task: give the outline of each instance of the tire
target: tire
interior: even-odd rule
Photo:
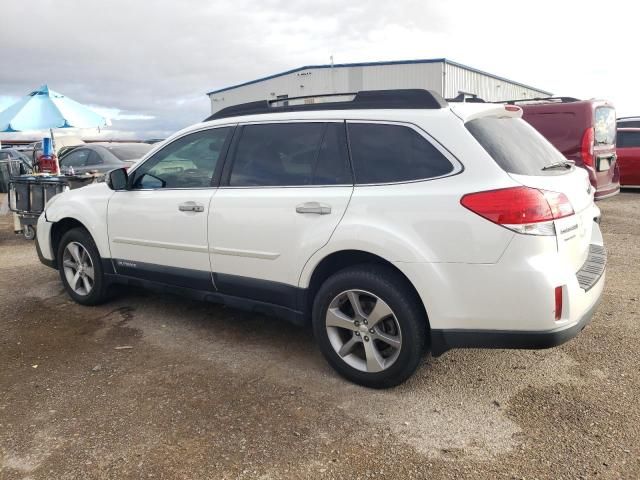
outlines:
[[[61,279],[68,294],[75,302],[84,305],[96,305],[104,302],[107,298],[108,286],[104,276],[102,261],[97,248],[90,234],[83,228],[74,228],[65,233],[61,239],[56,258]],[[82,266],[79,276],[74,275],[78,272],[78,257]],[[70,284],[78,277],[75,287]]]
[[[428,332],[428,321],[422,304],[406,279],[394,269],[381,265],[361,265],[337,272],[326,280],[315,295],[312,312],[313,331],[321,351],[331,366],[343,377],[355,383],[372,388],[389,388],[402,383],[415,372],[424,355]],[[361,306],[357,313],[353,307],[354,302]]]
[[[36,231],[34,226],[30,225],[24,225],[23,228],[23,235],[26,240],[34,240],[36,235]]]

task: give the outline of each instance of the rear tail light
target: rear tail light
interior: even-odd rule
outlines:
[[[555,320],[558,321],[560,320],[562,316],[563,302],[563,287],[559,286],[555,288]]]
[[[581,156],[584,164],[594,169],[594,155],[593,151],[594,145],[594,128],[589,126],[584,132],[582,137],[581,148]]]
[[[543,190],[522,186],[509,188],[479,192],[465,195],[461,200],[461,204],[468,209],[492,222],[519,233],[537,235],[555,235],[555,229],[553,221],[574,214],[574,211],[567,197],[562,193]]]

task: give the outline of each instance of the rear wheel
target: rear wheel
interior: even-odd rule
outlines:
[[[95,305],[103,302],[107,297],[107,287],[102,268],[101,258],[93,240],[88,232],[83,228],[74,228],[64,234],[59,245],[57,257],[59,273],[66,290],[70,297],[78,303],[85,305]]]
[[[387,388],[401,383],[413,373],[421,361],[427,336],[427,320],[421,305],[404,277],[394,270],[383,266],[359,266],[341,271],[327,279],[318,292],[314,300],[313,315],[314,332],[322,352],[331,365],[344,377],[356,383],[373,388]]]

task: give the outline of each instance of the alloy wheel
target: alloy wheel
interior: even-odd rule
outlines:
[[[88,252],[84,246],[77,242],[70,242],[65,248],[63,254],[63,266],[65,277],[69,286],[76,294],[84,296],[89,295],[94,287],[95,277],[93,262]]]
[[[362,290],[348,290],[337,295],[331,302],[327,311],[325,321],[328,338],[333,348],[342,360],[355,369],[369,373],[381,372],[390,367],[397,359],[402,347],[402,335],[398,321],[394,313],[387,303],[376,295]]]

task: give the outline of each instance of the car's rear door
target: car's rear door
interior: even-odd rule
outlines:
[[[210,201],[215,192],[212,181],[221,164],[233,127],[221,127],[203,130],[180,137],[161,149],[132,172],[128,191],[115,191],[108,204],[108,227],[111,255],[118,274],[201,290],[213,290],[209,258],[207,224]]]
[[[328,242],[346,209],[353,191],[352,175],[348,160],[344,122],[339,121],[327,122],[304,122],[258,123],[238,127],[223,174],[222,183],[213,200],[209,215],[209,237],[212,265],[216,287],[222,293],[251,299],[296,309],[295,294],[302,267],[314,253]]]

